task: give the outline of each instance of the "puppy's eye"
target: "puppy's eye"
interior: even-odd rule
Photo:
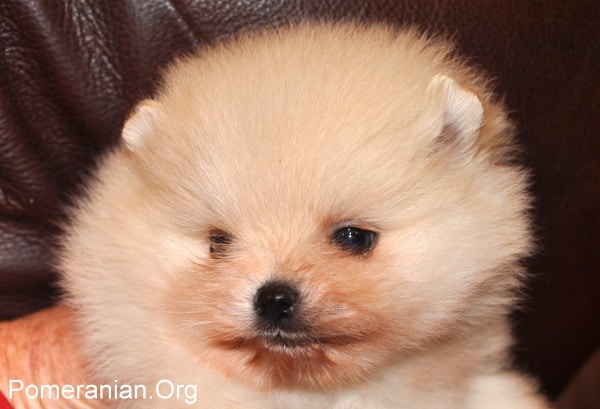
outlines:
[[[377,235],[374,232],[356,227],[349,226],[351,227],[345,227],[336,231],[333,236],[332,240],[334,244],[343,250],[358,255],[364,254],[373,248],[376,240]]]
[[[212,230],[209,237],[210,243],[209,251],[210,251],[212,257],[216,258],[225,256],[229,248],[232,241],[232,237],[227,233],[221,230]]]

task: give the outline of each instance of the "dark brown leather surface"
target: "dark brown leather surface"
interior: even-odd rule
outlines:
[[[442,0],[365,1],[279,0],[243,1],[209,0],[119,0],[4,0],[0,1],[0,270],[0,318],[9,318],[46,306],[57,297],[52,289],[51,247],[66,205],[99,153],[116,142],[123,119],[136,101],[152,92],[159,70],[176,55],[245,30],[309,18],[358,18],[369,21],[384,20],[397,24],[414,23],[428,29],[453,35],[463,52],[497,79],[497,88],[506,98],[520,127],[520,139],[526,150],[526,159],[534,171],[541,253],[529,262],[537,277],[530,285],[531,300],[515,319],[520,342],[516,353],[522,365],[542,377],[546,390],[556,395],[578,367],[600,343],[600,5],[597,0],[497,0],[465,2]]]

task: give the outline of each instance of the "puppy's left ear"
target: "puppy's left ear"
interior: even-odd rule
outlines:
[[[162,118],[162,110],[159,102],[152,100],[144,100],[135,107],[133,112],[124,124],[121,135],[126,148],[133,153],[138,152],[145,144],[150,137],[157,132],[157,127]]]
[[[458,150],[462,153],[469,152],[474,145],[483,123],[483,107],[479,98],[473,93],[462,87],[452,79],[439,73],[431,81],[426,92],[434,104],[441,107],[441,129],[435,140],[435,144],[438,149],[443,146],[452,150]]]

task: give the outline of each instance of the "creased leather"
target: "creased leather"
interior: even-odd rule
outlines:
[[[136,102],[152,93],[161,69],[175,57],[242,31],[294,22],[305,18],[379,20],[401,25],[414,24],[453,37],[463,52],[495,77],[497,88],[505,97],[521,130],[520,136],[528,164],[533,167],[541,253],[529,262],[538,278],[531,283],[531,302],[516,316],[520,361],[542,376],[547,391],[557,393],[584,359],[600,344],[600,184],[600,116],[598,112],[600,97],[600,3],[595,0],[494,0],[482,2],[460,2],[445,0],[328,0],[268,0],[246,1],[209,0],[63,0],[4,0],[0,1],[0,271],[0,318],[11,318],[48,305],[58,298],[53,286],[52,251],[67,204],[78,194],[83,180],[100,154],[116,143],[123,120]]]

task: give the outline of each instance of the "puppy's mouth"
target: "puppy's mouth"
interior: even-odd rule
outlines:
[[[257,335],[257,340],[266,348],[278,352],[287,352],[298,351],[308,349],[317,345],[322,344],[324,341],[308,333],[300,332],[292,332],[280,330],[274,330],[272,331],[265,331]]]
[[[215,345],[228,350],[249,351],[271,354],[282,356],[286,355],[291,357],[306,354],[316,350],[328,343],[327,340],[308,334],[278,330],[272,331],[262,331],[245,335],[222,334],[215,338]]]
[[[313,331],[293,331],[277,329],[268,330],[253,331],[253,333],[245,335],[222,334],[216,338],[215,345],[230,350],[243,350],[259,352],[260,351],[281,356],[297,357],[303,355],[309,355],[317,351],[339,347],[343,347],[362,342],[366,337],[362,334],[342,334],[321,336]]]
[[[281,354],[296,355],[326,348],[343,347],[362,342],[366,338],[364,334],[337,334],[319,335],[313,331],[302,331],[294,332],[282,330],[273,330],[271,331],[263,331],[257,334],[252,338],[256,344],[267,351]]]

